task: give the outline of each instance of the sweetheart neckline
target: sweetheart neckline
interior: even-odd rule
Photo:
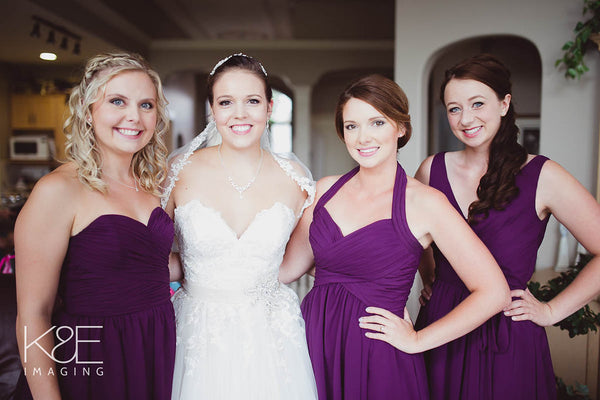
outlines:
[[[154,215],[157,215],[156,211],[161,210],[164,214],[168,216],[168,214],[164,211],[162,207],[156,206],[151,212],[149,217],[147,223],[140,221],[135,218],[122,214],[111,213],[103,214],[99,215],[94,219],[80,231],[74,235],[70,237],[71,239],[77,237],[85,231],[89,229],[89,228],[100,220],[109,217],[113,217],[122,218],[126,219],[143,226],[147,230],[150,226]]]
[[[285,209],[295,218],[295,214],[292,208],[280,201],[275,201],[271,206],[262,209],[255,213],[253,217],[242,233],[239,236],[231,227],[223,217],[221,211],[215,209],[202,203],[199,199],[192,199],[180,206],[177,206],[174,210],[174,219],[180,209],[187,208],[191,203],[197,204],[206,209],[210,211],[219,218],[219,219],[231,234],[234,239],[239,242],[244,238],[246,234],[254,224],[260,215],[264,214],[269,211],[273,209],[277,206],[281,206]]]

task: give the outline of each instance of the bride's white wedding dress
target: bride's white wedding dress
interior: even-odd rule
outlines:
[[[289,237],[298,220],[293,210],[279,201],[257,213],[245,232],[239,238],[217,211],[204,205],[197,199],[175,208],[174,220],[185,280],[173,299],[177,325],[177,342],[173,389],[173,399],[192,400],[247,399],[268,400],[317,399],[316,388],[306,342],[304,325],[297,296],[290,288],[278,282],[278,272]],[[287,160],[273,155],[287,175],[309,193],[305,208],[314,199],[314,184],[311,179],[299,176]],[[186,164],[188,153],[179,163],[174,175]],[[176,180],[174,176],[169,192]]]

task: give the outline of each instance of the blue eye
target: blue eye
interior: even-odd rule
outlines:
[[[141,104],[141,107],[146,110],[150,110],[154,108],[154,105],[152,103],[148,102],[145,102]]]
[[[110,103],[115,105],[117,106],[121,106],[125,104],[123,100],[119,98],[115,98],[110,100]]]
[[[479,108],[483,106],[485,104],[482,102],[476,102],[473,104],[473,108]]]
[[[448,109],[448,113],[454,114],[455,113],[459,112],[460,110],[460,108],[458,107],[452,107]]]

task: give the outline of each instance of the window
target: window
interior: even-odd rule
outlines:
[[[290,97],[279,91],[273,89],[273,109],[269,123],[270,123],[270,137],[271,151],[279,153],[292,152],[292,100]]]

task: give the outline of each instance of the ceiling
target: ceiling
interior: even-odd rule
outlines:
[[[217,44],[221,41],[262,41],[266,43],[277,41],[388,41],[394,38],[394,0],[195,0],[0,0],[0,37],[4,38],[0,50],[0,61],[15,64],[40,64],[39,53],[45,50],[53,50],[58,56],[57,62],[64,65],[81,64],[83,60],[99,52],[117,48],[139,52],[146,55],[154,48],[165,49],[172,45],[181,47],[192,44]],[[74,41],[69,38],[67,50],[59,48],[63,35],[57,35],[55,45],[46,42],[50,29],[42,24],[39,38],[30,36],[34,23],[33,16],[40,18],[81,37],[81,54],[73,54]]]

